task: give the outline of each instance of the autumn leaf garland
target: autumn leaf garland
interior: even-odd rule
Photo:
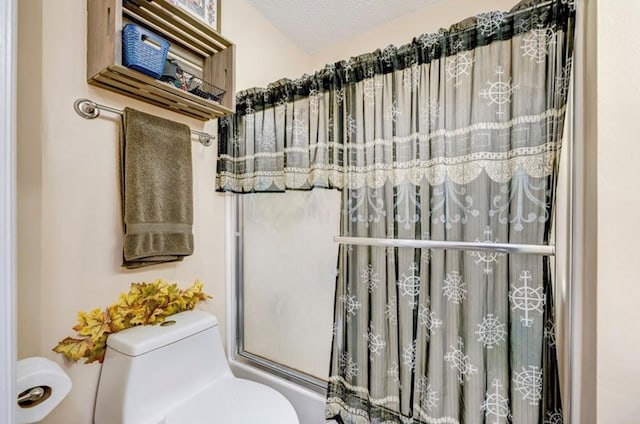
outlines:
[[[106,349],[106,340],[108,335],[134,326],[159,323],[164,321],[166,317],[181,312],[193,309],[198,302],[204,301],[211,297],[202,291],[203,285],[200,281],[196,281],[192,286],[185,290],[179,289],[176,283],[168,283],[159,279],[149,283],[132,283],[129,292],[121,294],[117,302],[104,309],[97,308],[89,312],[82,311],[78,313],[78,324],[73,327],[79,338],[68,337],[62,340],[54,347],[53,351],[62,354],[68,359],[74,362],[86,357],[85,364],[97,361],[102,363]]]

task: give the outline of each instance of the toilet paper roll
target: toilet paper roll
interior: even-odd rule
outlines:
[[[17,397],[23,399],[16,406],[17,424],[31,424],[40,422],[64,399],[71,389],[71,380],[57,363],[42,357],[30,357],[17,362]]]

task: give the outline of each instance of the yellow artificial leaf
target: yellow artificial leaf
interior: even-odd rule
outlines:
[[[139,283],[139,297],[144,300],[149,300],[158,298],[162,295],[164,286],[167,284],[161,280],[157,280],[152,283]]]
[[[167,316],[175,314],[183,311],[186,310],[186,303],[180,297],[180,300],[174,300],[174,301],[167,305],[166,310]]]
[[[156,306],[156,307],[148,311],[147,318],[147,324],[155,324],[163,321],[164,317],[168,315],[166,311],[160,306]]]
[[[202,291],[203,289],[203,284],[197,279],[193,286],[186,290],[184,295],[187,307],[187,309],[193,309],[197,303],[201,301],[205,301],[211,297]]]
[[[135,293],[134,295],[131,291],[127,293],[121,293],[117,302],[112,305],[112,306],[120,308],[124,310],[128,310],[135,302],[138,297]]]
[[[82,339],[76,339],[68,337],[58,343],[53,349],[53,351],[59,353],[63,354],[66,358],[75,362],[86,356],[87,352],[93,348],[93,343],[88,338]]]
[[[193,285],[189,288],[185,290],[185,293],[184,293],[186,297],[192,297],[202,293],[203,285],[199,280],[196,280]]]
[[[99,308],[97,308],[88,313],[82,311],[78,313],[78,324],[72,328],[82,336],[89,336],[94,342],[101,338],[106,333],[110,333],[111,329],[109,316],[104,311]]]
[[[114,329],[114,331],[119,331],[123,329],[128,328],[127,322],[128,322],[127,316],[130,309],[135,300],[133,296],[128,293],[121,293],[117,301],[108,307],[108,312],[111,317],[112,321],[112,326]]]
[[[129,321],[132,326],[140,325],[144,325],[148,323],[148,313],[147,308],[143,306],[135,308],[130,310],[129,317],[130,317]]]
[[[131,325],[126,325],[129,321],[126,316],[126,311],[116,305],[112,305],[108,307],[108,312],[111,318],[111,323],[112,331],[116,332],[120,331],[129,327]]]

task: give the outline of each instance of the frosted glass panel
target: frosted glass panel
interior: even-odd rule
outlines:
[[[291,191],[280,194],[256,194],[244,195],[244,347],[247,351],[322,379],[327,379],[329,368],[336,268],[337,264],[338,246],[332,239],[339,231],[340,192],[332,190],[316,189],[312,191]]]

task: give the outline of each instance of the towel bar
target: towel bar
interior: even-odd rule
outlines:
[[[74,103],[74,110],[82,117],[86,119],[94,119],[100,116],[100,110],[116,114],[123,115],[123,111],[115,108],[100,104],[88,99],[77,99]],[[214,135],[204,132],[191,129],[191,134],[197,136],[200,143],[205,146],[210,146],[216,138]]]

